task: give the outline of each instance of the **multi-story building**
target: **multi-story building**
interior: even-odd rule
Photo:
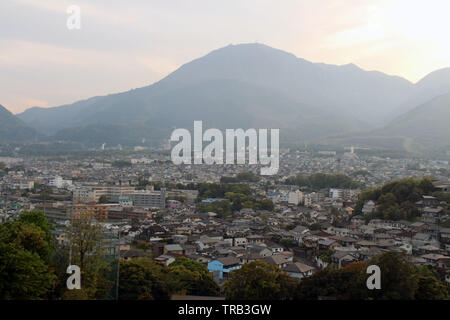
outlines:
[[[64,188],[72,185],[72,180],[66,180],[64,179],[60,176],[55,176],[54,178],[49,181],[49,186],[59,188]]]
[[[85,215],[92,216],[99,220],[104,220],[108,219],[108,213],[110,209],[111,208],[120,206],[117,204],[76,204],[74,207],[74,216],[80,216]]]
[[[303,202],[303,194],[301,191],[297,190],[298,191],[289,192],[288,197],[288,203],[291,204],[298,205],[298,204]]]
[[[85,186],[75,189],[73,193],[73,199],[74,203],[81,203],[98,202],[101,196],[105,196],[108,200],[113,202],[118,201],[121,196],[135,192],[135,187],[127,185],[118,185],[120,186],[112,185],[95,185],[93,186]]]
[[[34,181],[22,179],[21,180],[17,180],[12,183],[11,185],[12,189],[21,190],[30,190],[34,188]]]
[[[343,198],[344,192],[342,189],[336,189],[332,188],[331,190],[330,188],[330,198],[336,199],[340,198],[341,199]]]
[[[146,211],[138,208],[122,207],[109,207],[108,210],[107,216],[109,221],[116,220],[121,220],[125,219],[130,220],[136,219],[138,220],[142,220],[152,215],[150,211]]]
[[[156,208],[160,209],[165,208],[166,198],[166,194],[164,188],[160,191],[151,191],[143,190],[135,191],[132,193],[125,195],[130,197],[133,203],[133,206],[137,207],[152,208]]]

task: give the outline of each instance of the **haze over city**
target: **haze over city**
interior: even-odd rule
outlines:
[[[450,58],[448,0],[169,0],[90,1],[86,0],[0,0],[0,248],[0,300],[41,300],[24,308],[13,302],[11,314],[27,309],[40,314],[60,316],[72,311],[88,314],[82,303],[70,307],[71,300],[110,301],[97,309],[104,319],[109,311],[118,319],[118,308],[128,315],[162,313],[168,319],[232,318],[236,315],[281,319],[311,311],[328,320],[340,315],[350,319],[380,312],[380,318],[421,308],[420,300],[450,300]],[[346,303],[328,304],[329,300],[370,301],[373,308],[360,311]],[[398,308],[375,308],[376,300],[415,300]],[[147,300],[128,308],[111,301]],[[48,301],[59,301],[43,312],[36,310]],[[437,313],[437,305],[427,304],[427,311]]]

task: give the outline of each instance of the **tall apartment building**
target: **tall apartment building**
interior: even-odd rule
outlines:
[[[336,199],[340,198],[342,199],[344,195],[344,190],[341,189],[331,188],[329,192],[330,192],[329,197],[330,195],[330,198]]]
[[[112,208],[120,206],[117,204],[78,204],[73,207],[74,213],[74,217],[86,215],[95,217],[95,218],[100,220],[104,220],[108,219],[108,211]]]
[[[303,194],[301,191],[297,190],[298,191],[289,192],[288,197],[288,203],[291,204],[298,205],[299,203],[303,203]]]
[[[49,186],[58,188],[62,188],[67,187],[72,185],[72,180],[68,180],[64,179],[60,176],[55,176],[54,178],[49,181]]]
[[[63,222],[70,219],[71,210],[71,206],[70,202],[63,202],[59,203],[57,202],[55,203],[45,203],[47,204],[40,203],[35,206],[36,209],[44,212],[48,220],[53,223],[58,223]]]
[[[73,199],[74,203],[81,203],[98,202],[101,196],[106,196],[109,201],[117,202],[121,196],[135,192],[135,187],[127,185],[93,185],[91,186],[84,186],[77,188],[73,191]]]
[[[155,208],[161,209],[165,208],[166,198],[166,192],[164,188],[160,191],[151,191],[143,190],[135,191],[131,193],[125,195],[132,199],[133,205],[134,207]]]

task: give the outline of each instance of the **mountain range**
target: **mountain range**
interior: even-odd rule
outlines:
[[[37,140],[42,137],[32,128],[31,128],[21,120],[1,105],[0,106],[0,142],[20,142]]]
[[[178,127],[192,129],[193,120],[203,120],[204,127],[224,128],[279,128],[282,142],[289,143],[334,138],[343,143],[360,139],[366,143],[372,137],[381,137],[370,141],[368,145],[383,146],[388,139],[400,139],[403,147],[418,145],[425,147],[429,144],[446,145],[449,136],[445,121],[449,119],[450,68],[439,70],[431,73],[415,84],[397,76],[392,76],[376,71],[366,71],[353,64],[341,66],[310,62],[283,51],[261,44],[254,43],[226,46],[188,63],[154,84],[125,92],[95,97],[65,105],[51,108],[31,108],[16,116],[18,130],[25,124],[51,140],[81,142],[93,145],[110,144],[140,145],[158,143],[169,138],[172,130]],[[8,138],[0,126],[0,138],[4,140]],[[437,126],[434,120],[443,121]]]

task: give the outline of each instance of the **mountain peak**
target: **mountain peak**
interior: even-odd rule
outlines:
[[[0,141],[4,141],[8,142],[13,141],[26,141],[31,140],[36,137],[36,133],[34,129],[29,128],[25,123],[13,114],[7,109],[4,106],[0,105]]]
[[[355,64],[353,63],[350,63],[343,65],[340,67],[347,69],[347,70],[360,71],[364,71],[364,70]]]
[[[0,112],[5,113],[11,114],[12,116],[12,113],[6,108],[2,105],[0,103]]]
[[[276,49],[261,43],[231,44],[213,51],[184,65],[157,83],[137,90],[84,100],[68,105],[45,109],[34,108],[17,116],[34,128],[62,140],[73,141],[93,141],[93,133],[102,143],[108,136],[113,143],[133,144],[145,137],[149,139],[166,132],[171,127],[183,127],[191,125],[193,120],[202,119],[210,126],[219,128],[244,127],[285,127],[304,139],[351,130],[358,130],[383,124],[385,116],[408,98],[414,84],[377,72],[364,70],[352,63],[341,66],[309,62],[283,50]],[[100,124],[104,127],[98,133],[94,132]],[[90,126],[91,134],[82,130]],[[116,131],[117,135],[113,140],[111,131]],[[333,118],[332,124],[322,120]],[[110,129],[112,125],[119,125],[116,130]],[[153,134],[148,128],[154,128]],[[370,118],[370,125],[365,121]]]
[[[433,86],[439,83],[450,87],[450,67],[446,68],[444,68],[436,70],[428,74],[420,80],[417,83],[418,86]]]
[[[255,42],[253,43],[229,44],[230,45],[214,50],[205,56],[224,55],[235,55],[244,56],[249,55],[282,56],[289,57],[297,59],[300,59],[293,54],[279,49],[277,49],[262,43]]]

